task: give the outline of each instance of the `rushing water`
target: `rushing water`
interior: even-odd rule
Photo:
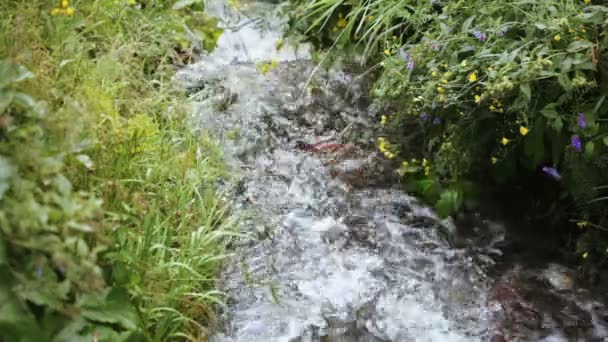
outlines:
[[[365,80],[352,72],[315,70],[305,45],[297,49],[287,44],[279,52],[274,48],[283,26],[277,5],[262,3],[244,3],[241,11],[232,9],[220,0],[208,3],[207,11],[220,18],[226,30],[215,51],[180,72],[177,77],[191,93],[194,123],[223,142],[229,162],[239,170],[240,182],[229,186],[237,213],[243,216],[242,231],[249,235],[234,244],[235,257],[227,263],[220,286],[228,295],[214,341],[565,341],[604,341],[607,335],[603,305],[592,301],[585,293],[574,292],[569,270],[559,265],[542,266],[537,269],[524,269],[516,264],[497,275],[489,271],[502,256],[501,245],[505,235],[502,225],[479,219],[471,229],[475,234],[457,239],[452,221],[439,221],[431,210],[400,190],[390,163],[373,151],[374,129],[379,110],[367,102]],[[258,63],[276,60],[279,65],[265,74],[259,71]]]

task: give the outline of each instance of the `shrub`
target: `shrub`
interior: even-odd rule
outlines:
[[[303,3],[296,1],[292,29],[308,37],[320,47],[329,47],[335,51],[357,51],[382,71],[374,90],[375,97],[389,108],[382,118],[385,135],[378,140],[379,147],[387,157],[398,161],[410,187],[434,203],[442,216],[453,213],[475,198],[476,188],[470,181],[490,178],[501,184],[542,184],[534,188],[552,194],[554,189],[561,189],[560,199],[551,198],[554,213],[560,220],[568,219],[587,230],[578,247],[581,255],[604,259],[606,243],[588,244],[584,241],[597,241],[608,220],[605,191],[608,183],[608,129],[604,122],[608,113],[608,65],[606,28],[608,9],[604,1],[515,0],[478,2],[471,0],[445,1],[416,1],[378,0],[356,1],[326,0]]]
[[[0,337],[12,341],[96,341],[203,339],[213,304],[220,298],[213,284],[233,221],[214,189],[215,182],[226,175],[219,150],[207,137],[195,135],[184,121],[184,97],[171,87],[172,64],[180,62],[197,48],[187,40],[189,33],[199,31],[210,49],[221,31],[214,28],[214,21],[205,16],[199,1],[180,2],[179,11],[173,9],[173,1],[11,1],[1,2],[0,44]],[[198,25],[187,30],[184,21]]]

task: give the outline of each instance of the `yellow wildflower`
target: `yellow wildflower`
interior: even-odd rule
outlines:
[[[436,71],[433,71],[431,74],[432,77],[437,77],[438,75]]]
[[[386,115],[382,115],[381,118],[381,125],[384,125],[382,126],[386,125],[387,121],[387,117]]]
[[[60,2],[62,8],[67,8],[69,5],[69,0],[62,0],[61,3]]]
[[[561,39],[561,35],[559,34],[556,35],[552,38],[557,42],[559,42]]]
[[[466,67],[467,65],[467,61],[465,60],[463,60],[461,64],[462,67]]]
[[[275,44],[276,50],[280,50],[282,47],[284,43],[285,42],[281,39],[278,39],[276,42],[276,46]]]
[[[439,86],[437,87],[437,91],[441,93],[445,92],[445,89],[443,87]]]
[[[497,160],[497,158],[493,156],[491,158],[491,162],[492,164],[496,164]]]
[[[430,168],[431,167],[427,166],[424,168],[424,172],[425,176],[428,176],[430,173]]]
[[[469,82],[473,82],[477,81],[477,75],[474,71],[473,73],[470,73],[468,77]]]
[[[480,103],[482,99],[481,95],[475,95],[475,103],[479,104]]]
[[[57,8],[53,8],[51,11],[51,15],[55,16],[59,15],[62,11],[61,9]]]
[[[390,50],[386,49],[385,51],[384,49],[384,54],[388,56],[392,55],[391,54]]]
[[[339,19],[336,25],[339,28],[345,28],[348,23],[346,19],[344,18],[342,13],[339,14]]]
[[[489,107],[490,111],[494,111],[492,112],[496,111],[496,107],[494,105],[490,105]]]
[[[65,12],[66,12],[67,15],[70,16],[74,15],[75,11],[74,8],[70,7],[68,7]]]
[[[528,135],[529,129],[523,126],[520,126],[519,131],[522,136],[525,136],[527,133]]]
[[[407,161],[403,161],[402,164],[403,167],[407,168],[409,166],[409,162]]]
[[[507,145],[510,141],[508,138],[504,137],[501,139],[501,143],[504,145]]]
[[[588,252],[584,252],[582,256],[583,259],[586,259],[588,256]]]
[[[443,79],[442,81],[445,85],[446,84],[449,82],[447,79]]]
[[[428,160],[425,158],[423,158],[422,162],[422,166],[424,167],[428,166]]]

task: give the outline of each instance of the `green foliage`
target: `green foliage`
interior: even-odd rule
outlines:
[[[0,40],[0,339],[14,341],[130,341],[205,338],[205,326],[220,295],[214,288],[214,281],[233,221],[213,187],[218,179],[226,176],[219,150],[208,138],[194,135],[184,124],[185,98],[171,87],[172,65],[192,53],[188,32],[208,32],[204,45],[212,48],[220,30],[203,14],[201,5],[193,2],[175,12],[174,1],[89,1],[63,4],[36,0],[1,2]],[[188,30],[184,20],[195,25]]]
[[[388,158],[401,160],[403,175],[416,185],[410,187],[435,202],[440,214],[447,215],[459,209],[473,187],[458,188],[462,180],[488,178],[506,186],[523,182],[546,183],[562,189],[569,202],[559,200],[554,204],[567,205],[571,210],[556,209],[560,216],[578,222],[593,222],[598,228],[608,224],[608,214],[597,188],[608,183],[607,164],[596,161],[607,159],[608,107],[605,101],[608,87],[608,19],[608,8],[605,1],[516,0],[479,2],[471,0],[445,1],[407,0],[360,0],[356,1],[324,0],[305,2],[293,0],[292,31],[302,34],[322,48],[329,48],[336,53],[358,51],[382,73],[374,88],[375,98],[390,108],[382,117],[385,138],[379,139],[379,148]],[[551,176],[552,167],[559,173],[559,178]]]

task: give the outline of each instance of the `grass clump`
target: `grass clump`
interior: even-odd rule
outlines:
[[[200,2],[148,1],[9,1],[0,4],[0,114],[0,336],[8,341],[100,341],[204,339],[213,304],[221,298],[213,286],[233,220],[215,189],[216,182],[227,175],[219,149],[210,139],[195,134],[184,124],[185,99],[171,84],[174,64],[184,62],[198,47],[189,43],[193,33],[204,39],[201,47],[212,48],[221,31],[216,28],[214,20],[205,16]]]

